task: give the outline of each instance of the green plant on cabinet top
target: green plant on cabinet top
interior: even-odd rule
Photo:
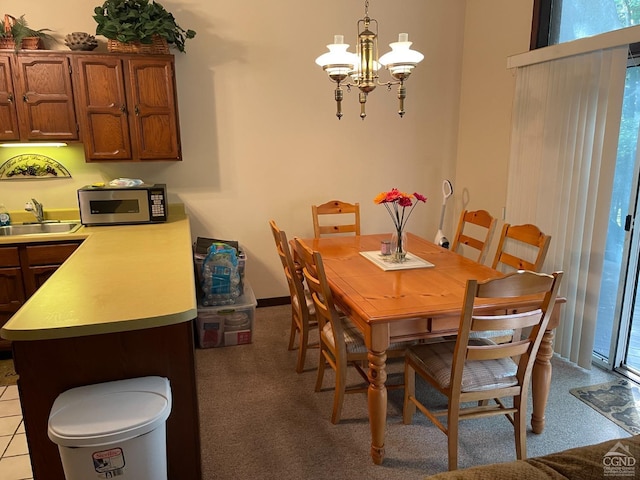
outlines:
[[[101,6],[95,7],[93,19],[97,22],[96,33],[110,39],[125,43],[137,41],[143,44],[152,44],[153,35],[157,35],[165,39],[169,45],[174,45],[180,52],[185,52],[185,43],[187,39],[195,38],[196,33],[193,29],[184,29],[178,25],[173,15],[169,12],[159,3],[147,0],[106,0]]]

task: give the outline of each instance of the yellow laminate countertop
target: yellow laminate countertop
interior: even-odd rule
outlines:
[[[119,226],[103,226],[83,227],[72,234],[39,236],[38,241],[84,240],[80,246],[12,317],[0,331],[0,337],[14,341],[48,340],[129,331],[170,325],[193,320],[197,315],[193,262],[189,221],[183,209],[170,208],[169,219],[166,223]],[[26,240],[16,237],[9,243],[20,243]]]

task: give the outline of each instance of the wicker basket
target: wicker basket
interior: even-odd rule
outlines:
[[[27,37],[23,39],[21,44],[21,48],[27,50],[35,50],[40,49],[41,42],[39,37]]]
[[[15,42],[13,38],[11,37],[3,37],[1,38],[0,39],[0,49],[9,49],[14,50],[15,48]]]
[[[6,14],[4,16],[3,29],[5,36],[0,38],[0,49],[15,49],[15,42],[11,34],[11,29],[16,19],[10,15]]]
[[[108,39],[107,47],[109,52],[126,53],[157,54],[169,54],[169,47],[165,38],[155,35],[153,38],[152,43],[148,44],[144,44],[137,41],[127,43],[123,43],[116,40]]]

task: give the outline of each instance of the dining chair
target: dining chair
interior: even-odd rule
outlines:
[[[505,223],[502,229],[497,249],[492,266],[495,269],[504,266],[510,267],[516,270],[523,270],[540,271],[544,262],[549,247],[551,236],[545,234],[536,226],[532,224],[512,225]]]
[[[318,343],[310,343],[309,336],[311,330],[317,329],[318,324],[316,320],[315,309],[310,293],[304,287],[300,272],[294,261],[290,246],[285,232],[279,229],[274,220],[270,220],[270,226],[276,245],[277,252],[282,264],[290,293],[292,314],[288,350],[294,350],[296,337],[298,337],[298,351],[296,365],[296,373],[303,373],[307,348],[318,348]]]
[[[312,205],[312,214],[315,238],[320,238],[321,235],[344,233],[355,233],[355,235],[360,235],[360,215],[359,202],[354,204],[343,202],[339,200],[333,200],[320,205]],[[337,224],[336,215],[350,215],[346,221]],[[321,222],[322,217],[332,224]]]
[[[478,251],[478,255],[476,259],[477,263],[484,263],[485,258],[498,220],[492,216],[487,210],[479,210],[473,211],[463,210],[460,217],[456,233],[451,246],[452,251],[457,252],[464,245],[472,248]]]
[[[320,352],[315,391],[319,393],[322,389],[325,369],[327,364],[335,371],[335,383],[333,407],[331,418],[331,422],[335,424],[339,423],[345,394],[358,393],[364,393],[368,392],[369,382],[367,373],[363,367],[368,361],[368,350],[361,332],[346,315],[341,315],[334,303],[333,296],[326,277],[323,261],[320,253],[312,250],[297,238],[295,238],[295,249],[302,261],[303,274],[314,302],[319,331],[320,343]],[[404,356],[405,350],[414,342],[399,342],[390,344],[387,350],[387,358],[400,358]],[[362,386],[347,386],[347,369],[349,364],[353,365],[366,384]],[[402,384],[387,385],[387,389],[402,388]]]
[[[505,415],[514,427],[517,459],[526,459],[526,409],[531,373],[541,341],[552,313],[563,272],[557,272],[550,275],[526,271],[517,271],[500,278],[484,281],[468,280],[463,301],[460,325],[456,339],[438,343],[409,347],[405,359],[405,389],[403,409],[403,424],[410,424],[417,408],[448,436],[448,470],[457,470],[459,421],[471,418]],[[415,385],[416,374],[448,398],[446,410],[433,411],[417,399]],[[477,337],[471,338],[471,333],[482,335],[492,331],[506,329],[531,329],[527,337],[499,345],[487,338]],[[528,311],[507,310],[509,304],[523,298],[536,298]],[[477,309],[478,304],[504,305],[502,312]],[[446,416],[446,425],[438,418]]]

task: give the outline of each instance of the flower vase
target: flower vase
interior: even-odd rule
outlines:
[[[407,248],[407,234],[401,228],[392,234],[391,243],[391,249],[393,261],[400,263],[404,262],[406,260]]]

